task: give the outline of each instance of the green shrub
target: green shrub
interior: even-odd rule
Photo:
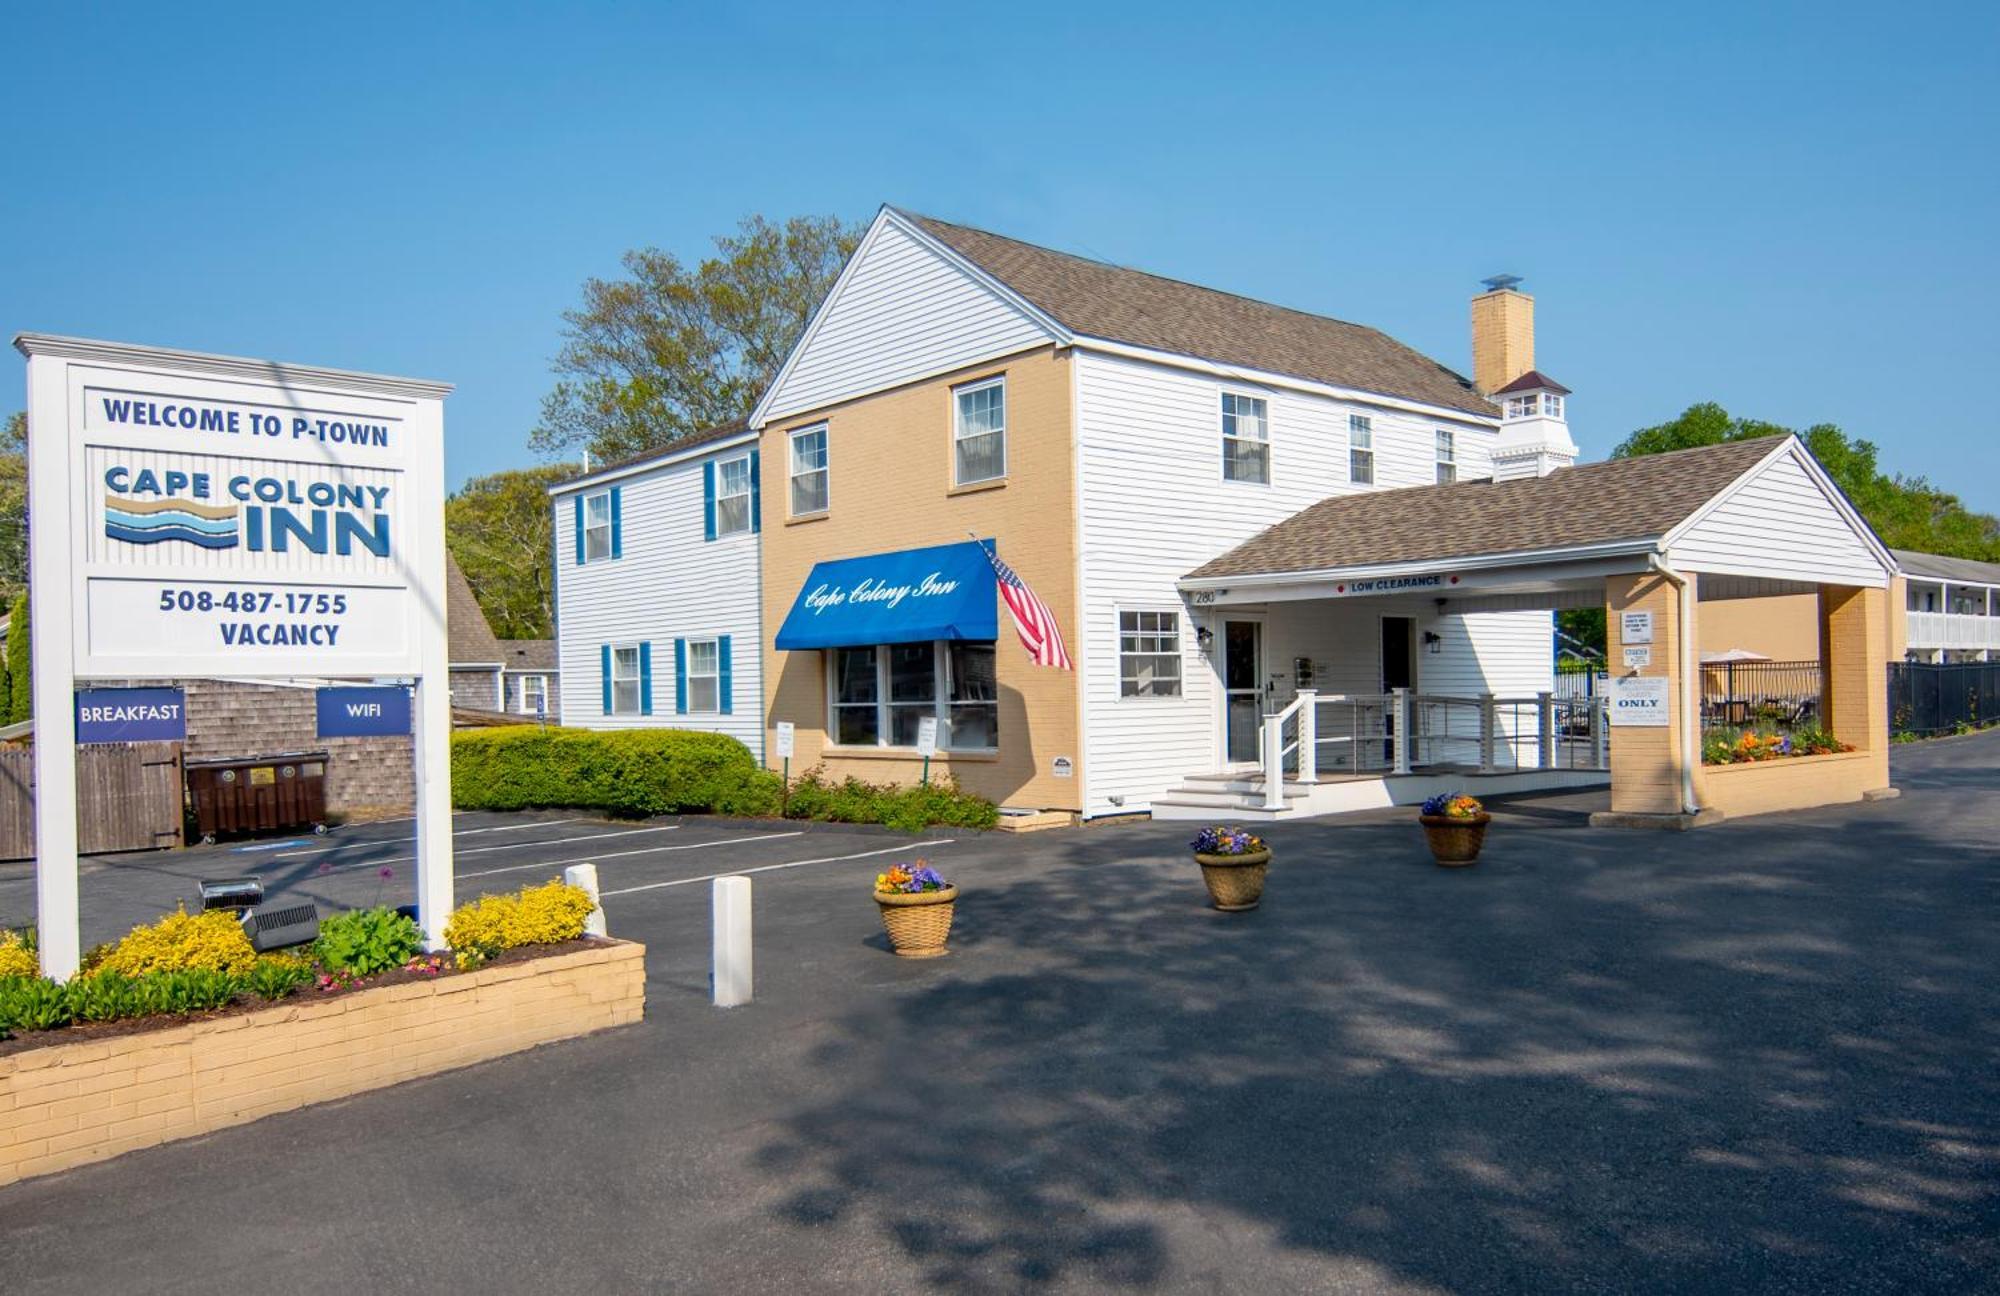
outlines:
[[[0,931],[0,979],[19,977],[35,977],[40,975],[39,957],[34,942],[22,933],[12,930]]]
[[[210,910],[190,915],[182,908],[152,924],[136,926],[92,967],[136,977],[151,973],[195,968],[233,972],[247,970],[257,956],[237,917],[228,910]]]
[[[581,936],[595,905],[586,891],[554,879],[545,885],[526,888],[517,893],[487,896],[459,907],[448,919],[444,935],[452,950],[473,954],[481,962],[504,950],[527,945],[557,943]]]
[[[141,997],[136,979],[114,971],[106,971],[93,975],[76,977],[67,986],[69,1007],[75,1019],[91,1022],[111,1021],[140,1015]]]
[[[259,958],[247,977],[248,988],[264,999],[275,1002],[288,996],[312,982],[315,974],[312,963],[307,959],[289,955],[266,955]]]
[[[759,767],[747,748],[727,735],[675,730],[589,731],[528,725],[466,731],[452,736],[452,783],[454,804],[462,809],[588,808],[637,818],[676,812],[705,812],[750,816],[776,814],[780,780]]]
[[[328,972],[364,977],[401,967],[420,950],[421,935],[415,921],[386,906],[346,912],[324,920],[313,953]]]
[[[66,988],[59,983],[38,977],[15,977],[0,982],[0,1030],[47,1030],[70,1024],[72,1013]]]
[[[878,824],[913,832],[932,825],[987,829],[998,823],[999,813],[994,802],[964,791],[953,777],[933,781],[929,786],[876,785],[851,776],[838,782],[830,781],[817,766],[794,780],[785,807],[786,817],[845,823]]]

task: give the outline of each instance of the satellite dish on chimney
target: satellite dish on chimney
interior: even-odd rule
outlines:
[[[1512,289],[1523,281],[1521,276],[1510,274],[1500,274],[1481,280],[1482,284],[1490,293]]]

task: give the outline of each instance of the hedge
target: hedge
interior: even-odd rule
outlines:
[[[1000,815],[994,802],[962,790],[954,777],[933,780],[928,786],[873,784],[851,776],[839,781],[830,780],[818,766],[805,772],[791,784],[784,811],[787,818],[854,823],[876,823],[911,832],[932,825],[987,829],[996,826]]]
[[[770,816],[778,812],[780,780],[759,767],[746,747],[727,735],[677,730],[594,731],[525,725],[462,731],[452,737],[453,802],[459,809],[512,810],[535,808],[583,808],[641,817],[678,812],[704,812],[750,816]]]

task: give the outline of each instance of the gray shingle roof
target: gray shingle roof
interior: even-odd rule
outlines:
[[[738,420],[690,432],[670,442],[618,460],[594,466],[588,471],[564,480],[555,489],[560,489],[612,472],[632,467],[680,453],[710,442],[723,440],[744,433],[748,428],[747,420]]]
[[[499,642],[493,633],[466,577],[455,560],[447,552],[447,605],[448,658],[450,663],[498,664],[504,659]]]
[[[1778,438],[1761,438],[1667,453],[1566,467],[1545,476],[1498,482],[1483,480],[1336,496],[1306,508],[1190,573],[1186,579],[1199,580],[1266,574],[1336,570],[1392,563],[1438,561],[1495,553],[1544,550],[1649,538],[1665,534],[1778,447]]]
[[[1440,406],[1490,419],[1499,411],[1477,392],[1470,380],[1375,329],[1046,249],[990,233],[906,212],[905,217],[1077,334]]]
[[[1940,580],[1987,584],[2000,584],[2000,564],[1899,549],[1891,551],[1899,568],[1904,574]]]
[[[556,662],[555,640],[549,639],[509,639],[499,641],[504,654],[503,659],[508,670],[554,670]]]

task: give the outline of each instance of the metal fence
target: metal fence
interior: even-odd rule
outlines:
[[[1604,695],[1608,690],[1608,675],[1599,665],[1566,662],[1559,664],[1554,677],[1554,692],[1560,699],[1584,699]]]
[[[2000,721],[2000,662],[1943,664],[1891,663],[1888,674],[1888,695],[1891,732],[1929,736]]]
[[[1705,731],[1751,728],[1786,730],[1820,724],[1823,671],[1818,661],[1743,661],[1701,663],[1702,723]]]

